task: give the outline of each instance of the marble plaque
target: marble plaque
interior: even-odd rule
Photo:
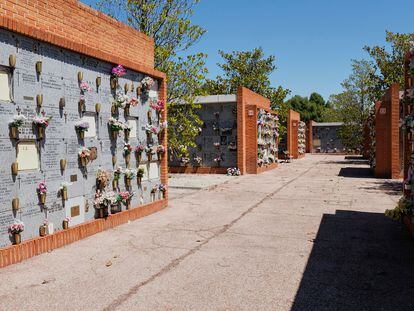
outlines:
[[[149,179],[158,179],[159,177],[159,167],[158,163],[150,163],[149,174]]]
[[[19,171],[32,170],[38,170],[39,168],[39,156],[37,148],[35,142],[20,142],[17,146],[17,162],[19,167]]]
[[[66,217],[71,217],[70,224],[70,226],[75,226],[75,225],[83,223],[85,220],[85,200],[83,196],[77,196],[79,197],[70,198],[66,201],[65,208]]]
[[[87,131],[85,133],[85,137],[90,138],[96,137],[96,126],[95,117],[91,116],[85,116],[84,115],[83,120],[89,123],[89,127]]]
[[[9,101],[11,100],[10,95],[10,83],[8,71],[0,70],[0,100],[5,101]]]
[[[128,123],[131,128],[130,137],[131,138],[136,138],[137,136],[137,121],[135,120],[128,120]]]
[[[139,168],[144,170],[145,171],[144,175],[142,179],[143,181],[147,181],[148,179],[148,170],[146,165],[145,164],[141,164],[139,167]]]

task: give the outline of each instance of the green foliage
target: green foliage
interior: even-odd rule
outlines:
[[[200,0],[101,0],[98,5],[101,10],[115,18],[125,22],[132,27],[153,38],[155,46],[155,68],[167,74],[167,96],[169,131],[169,146],[171,151],[177,154],[186,153],[185,148],[192,145],[201,122],[196,113],[198,106],[193,104],[195,97],[204,83],[207,70],[205,66],[205,54],[200,53],[183,58],[178,56],[198,41],[205,32],[200,26],[192,24],[190,19],[193,14],[193,9]],[[179,104],[184,102],[188,103],[186,108],[181,107],[177,108]]]
[[[312,120],[317,122],[321,122],[325,121],[323,118],[324,111],[327,109],[327,105],[325,101],[321,95],[315,92],[308,98],[297,95],[286,101],[286,106],[300,113],[302,121],[307,122]]]
[[[402,197],[399,201],[397,205],[394,209],[385,211],[385,216],[386,216],[396,221],[400,221],[402,220],[404,216],[411,214],[411,205],[410,201],[406,198]]]
[[[371,91],[376,83],[372,79],[372,75],[376,72],[371,62],[364,60],[352,60],[352,71],[349,77],[341,84],[343,89],[342,93],[330,96],[329,104],[335,112],[330,115],[344,122],[339,134],[345,148],[349,150],[361,150],[363,142],[363,127],[371,109],[373,108],[373,104],[375,97]]]
[[[217,76],[215,80],[207,80],[201,91],[210,95],[235,93],[240,85],[245,87],[269,99],[273,110],[279,110],[280,117],[282,121],[286,119],[286,115],[287,110],[284,105],[284,100],[290,91],[280,86],[276,88],[271,86],[270,76],[276,69],[275,60],[274,56],[265,56],[262,48],[256,48],[251,51],[235,51],[228,53],[222,51],[218,51],[224,62],[218,65],[223,72],[223,76]],[[279,129],[282,135],[285,128],[283,126]]]
[[[371,73],[371,80],[375,83],[370,91],[375,100],[379,100],[383,94],[384,90],[388,89],[393,83],[399,83],[402,88],[404,81],[404,55],[408,52],[414,41],[414,33],[405,34],[395,33],[386,30],[386,42],[390,45],[390,49],[384,46],[365,46],[364,49],[370,56],[373,59],[375,72]]]

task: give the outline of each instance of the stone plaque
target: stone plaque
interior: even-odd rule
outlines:
[[[65,208],[65,215],[71,217],[70,225],[73,226],[83,223],[85,220],[85,199],[82,195],[77,197],[70,198],[66,201]]]
[[[146,165],[145,164],[141,164],[139,167],[139,168],[144,170],[144,172],[145,172],[143,177],[142,180],[144,181],[148,180],[148,170]]]
[[[83,120],[89,123],[89,128],[85,133],[85,137],[89,137],[87,138],[93,137],[91,138],[96,137],[96,126],[95,117],[93,116],[85,116],[84,115]]]
[[[159,177],[159,168],[158,163],[150,163],[149,174],[149,179],[158,179]]]
[[[11,99],[10,85],[9,74],[7,71],[3,70],[0,69],[0,100],[5,101],[10,101]]]
[[[32,170],[38,170],[39,168],[39,156],[37,148],[35,142],[20,142],[17,146],[17,162],[19,167],[19,171]]]
[[[128,123],[131,128],[130,137],[131,138],[136,138],[137,136],[137,121],[135,120],[128,120]]]
[[[72,182],[76,182],[77,180],[77,175],[75,174],[70,176],[70,181]]]

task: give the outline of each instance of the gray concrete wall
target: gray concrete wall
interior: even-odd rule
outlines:
[[[189,149],[190,159],[189,166],[196,166],[194,159],[196,157],[202,157],[201,167],[215,167],[218,165],[212,160],[216,157],[221,155],[223,159],[221,163],[221,167],[237,167],[237,150],[233,151],[229,150],[229,144],[232,142],[237,145],[237,110],[236,103],[209,103],[207,104],[202,104],[198,114],[203,122],[202,130],[200,134],[196,139],[197,147]],[[180,158],[174,158],[170,160],[169,166],[180,166]],[[217,142],[220,143],[220,147],[216,148],[213,144]],[[215,126],[220,130],[213,130]],[[214,114],[217,112],[219,113],[218,117]],[[229,129],[226,131],[223,129]]]
[[[339,137],[339,131],[341,126],[314,126],[312,136],[313,134],[313,151],[311,152],[331,153],[335,152],[335,148],[337,152],[343,152],[344,147],[340,138]]]
[[[24,240],[38,235],[38,228],[46,217],[54,224],[55,229],[61,228],[63,217],[71,215],[72,207],[79,206],[80,216],[73,217],[71,225],[89,220],[94,217],[93,198],[95,191],[96,173],[99,167],[112,171],[112,154],[118,157],[118,164],[125,168],[122,150],[124,142],[123,134],[115,141],[111,140],[107,125],[113,99],[110,87],[110,74],[113,64],[107,63],[0,29],[0,65],[8,66],[10,53],[17,56],[16,68],[12,74],[13,94],[14,101],[0,101],[0,246],[10,245],[7,226],[13,222],[14,218],[21,219],[27,227],[22,235]],[[95,118],[96,137],[86,138],[84,143],[85,147],[97,147],[98,158],[88,165],[84,173],[78,165],[78,149],[83,143],[78,140],[73,124],[81,117],[78,107],[80,92],[77,73],[83,71],[83,80],[88,82],[93,90],[86,94],[86,115]],[[28,118],[20,136],[21,140],[26,139],[37,144],[40,169],[36,170],[20,171],[15,179],[11,174],[11,164],[16,161],[17,142],[9,138],[8,122],[18,110]],[[149,99],[141,96],[139,106],[131,108],[131,119],[137,122],[136,137],[130,139],[132,146],[136,147],[139,141],[146,143],[146,135],[143,127],[148,123],[147,112],[149,108]],[[36,98],[37,94],[43,94],[43,110],[53,118],[46,132],[45,140],[38,142],[33,134],[32,119],[36,112]],[[136,193],[131,206],[150,202],[150,192],[153,184],[160,183],[158,162],[153,162],[150,167],[147,163],[147,174],[153,176],[152,180],[144,181],[141,190],[133,180],[133,189]],[[46,181],[48,188],[47,200],[44,209],[39,203],[35,188],[42,179]],[[128,74],[118,81],[123,91],[125,83],[137,85],[145,75],[128,70]],[[64,203],[58,196],[58,189],[61,182],[75,180],[68,190],[69,200]],[[20,199],[20,209],[15,216],[12,211],[12,200],[15,196]],[[42,61],[43,69],[39,79],[36,74],[35,65],[37,61]],[[61,158],[67,158],[67,168],[62,174],[59,164]],[[157,98],[159,86],[155,85],[149,96]],[[59,110],[59,100],[65,97],[66,105],[63,110]],[[101,112],[98,116],[95,112],[95,103],[102,103]],[[98,75],[102,78],[102,84],[98,89],[95,82]],[[136,166],[133,154],[131,160],[132,167]],[[121,108],[120,120],[125,121]],[[135,91],[127,95],[137,96]],[[124,183],[121,179],[120,184],[124,190]]]

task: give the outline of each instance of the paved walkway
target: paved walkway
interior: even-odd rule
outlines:
[[[0,270],[0,310],[16,309],[25,310],[286,310],[414,310],[414,245],[397,223],[383,217],[384,209],[393,207],[398,199],[398,183],[365,177],[366,167],[342,156],[310,156],[261,175],[237,177],[223,184],[173,199],[168,209],[140,220],[99,234],[71,245]]]

